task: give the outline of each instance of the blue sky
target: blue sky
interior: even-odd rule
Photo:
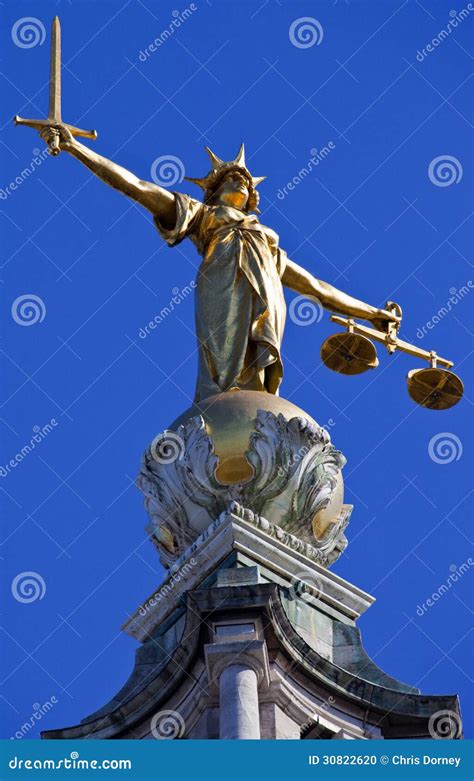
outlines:
[[[3,583],[1,720],[4,738],[12,736],[40,705],[54,697],[57,703],[32,732],[76,723],[114,696],[132,669],[135,643],[120,631],[121,624],[162,579],[162,569],[143,529],[146,521],[142,500],[133,483],[144,447],[189,405],[194,390],[196,367],[193,302],[190,296],[144,340],[139,331],[194,278],[199,259],[190,243],[171,250],[164,246],[148,215],[102,184],[67,154],[34,162],[42,143],[31,129],[13,127],[10,115],[41,116],[47,111],[50,21],[58,12],[63,30],[63,117],[70,122],[99,130],[94,148],[148,180],[155,160],[172,156],[190,177],[207,172],[206,143],[228,160],[244,140],[252,174],[269,176],[260,188],[262,221],[276,230],[289,256],[318,276],[377,306],[392,298],[403,306],[402,336],[454,360],[467,389],[463,403],[444,413],[417,408],[406,393],[405,374],[422,363],[401,354],[391,358],[379,351],[380,369],[354,378],[338,376],[320,365],[320,343],[337,329],[327,317],[307,327],[288,320],[283,347],[285,374],[281,394],[330,427],[334,443],[346,454],[346,501],[354,504],[347,550],[333,570],[374,595],[377,601],[360,622],[366,650],[390,674],[431,694],[460,693],[466,732],[471,737],[472,567],[430,609],[419,609],[472,554],[469,510],[472,487],[472,257],[469,237],[472,230],[472,13],[429,51],[426,47],[452,20],[453,3],[406,0],[300,2],[199,0],[188,19],[154,52],[142,53],[189,4],[170,2],[43,2],[2,3],[1,229],[4,350],[2,364],[5,398],[1,416],[3,466],[30,441],[36,427],[56,422],[29,456],[1,479]],[[25,605],[12,597],[11,583],[18,574],[31,571],[41,576],[46,588],[43,598]],[[317,19],[317,39],[312,46],[294,46],[288,30],[300,17]],[[334,147],[323,161],[282,199],[277,192],[329,141]],[[42,320],[22,326],[17,298],[33,294]],[[431,161],[449,156],[448,180],[429,175]],[[22,39],[19,19],[35,17],[38,37]],[[457,300],[448,314],[435,317],[451,296]],[[193,185],[182,181],[174,188],[199,196]]]

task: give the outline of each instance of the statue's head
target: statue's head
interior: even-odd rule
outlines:
[[[225,205],[234,207],[243,211],[253,211],[249,207],[248,209],[251,189],[253,198],[258,197],[254,189],[242,170],[237,167],[224,173],[220,179],[215,184],[206,200],[207,203],[215,205]],[[258,205],[256,201],[255,207]]]
[[[259,197],[255,187],[266,177],[252,177],[245,164],[245,154],[243,143],[236,158],[232,161],[226,162],[217,157],[207,146],[206,149],[212,162],[212,170],[202,179],[187,177],[185,178],[200,186],[204,191],[204,202],[214,205],[225,205],[234,207],[246,212],[258,211]]]

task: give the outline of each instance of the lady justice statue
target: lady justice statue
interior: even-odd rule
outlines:
[[[351,512],[342,502],[342,454],[333,447],[327,432],[307,413],[277,395],[283,374],[281,351],[286,311],[283,286],[312,299],[335,314],[332,319],[348,328],[348,333],[332,335],[324,344],[320,355],[325,365],[343,374],[356,374],[378,365],[375,348],[370,339],[382,342],[391,355],[397,348],[430,362],[430,369],[413,370],[408,376],[409,393],[416,402],[432,409],[447,409],[462,398],[462,382],[438,363],[451,368],[452,362],[397,338],[402,310],[391,301],[385,310],[373,307],[320,280],[291,260],[279,245],[279,235],[259,221],[257,186],[264,177],[253,177],[247,167],[243,144],[234,160],[224,161],[207,148],[212,167],[205,177],[189,179],[204,191],[202,201],[143,180],[80,143],[76,137],[96,138],[96,133],[64,123],[61,112],[60,25],[56,16],[52,27],[49,113],[47,119],[15,119],[15,123],[37,129],[55,156],[62,150],[75,157],[103,181],[146,208],[152,214],[158,231],[170,247],[190,238],[202,258],[196,286],[196,328],[198,344],[198,373],[194,405],[152,442],[144,457],[139,484],[144,493],[151,522],[149,529],[167,566],[233,501],[318,547],[321,562],[332,562],[346,545],[342,533]],[[356,323],[352,317],[371,321],[375,328]]]
[[[58,124],[55,128],[47,127],[40,132],[46,143],[59,143],[59,147],[80,161],[106,183],[134,200],[151,212],[157,229],[170,247],[188,238],[193,242],[202,258],[196,289],[196,327],[199,357],[195,402],[231,389],[251,390],[277,394],[283,375],[281,348],[286,310],[283,289],[284,285],[304,296],[315,297],[322,306],[334,312],[373,321],[379,330],[385,330],[386,324],[400,320],[395,314],[363,303],[315,277],[290,259],[280,246],[278,234],[260,222],[257,216],[259,198],[256,187],[266,177],[253,177],[246,166],[243,143],[234,161],[224,162],[207,147],[212,167],[204,178],[187,178],[203,189],[203,202],[181,193],[173,193],[153,183],[142,180],[115,163],[97,154],[76,140],[65,125]]]
[[[143,181],[117,164],[97,154],[77,141],[76,137],[96,138],[96,132],[81,129],[63,122],[61,110],[61,37],[59,20],[56,16],[52,23],[49,110],[47,119],[24,119],[16,115],[14,123],[35,128],[49,146],[52,156],[64,150],[84,164],[99,178],[149,210],[162,237],[172,247],[187,237],[192,240],[203,260],[198,274],[196,302],[196,325],[199,358],[195,402],[235,389],[277,395],[283,374],[281,347],[286,311],[283,290],[285,286],[304,296],[316,298],[319,304],[335,313],[331,319],[348,328],[348,334],[336,334],[324,343],[320,354],[327,367],[344,374],[356,374],[378,365],[375,348],[368,337],[383,343],[390,355],[398,349],[428,361],[431,368],[411,371],[407,378],[409,392],[414,401],[432,409],[447,409],[459,401],[463,391],[462,381],[448,370],[453,362],[397,338],[402,309],[391,301],[386,309],[376,308],[354,298],[315,277],[290,259],[280,246],[277,234],[259,222],[257,186],[265,177],[253,177],[246,166],[243,143],[234,161],[224,162],[207,147],[212,167],[204,178],[187,178],[203,189],[203,202],[180,193],[172,193],[154,183]],[[372,321],[375,329],[355,323],[353,317]]]

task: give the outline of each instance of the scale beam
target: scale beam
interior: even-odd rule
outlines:
[[[330,319],[334,322],[347,327],[352,332],[358,333],[369,338],[384,344],[391,353],[397,349],[416,357],[426,360],[431,363],[434,361],[449,368],[453,366],[453,362],[439,356],[433,351],[424,350],[412,344],[376,330],[358,323],[353,320],[334,315]]]
[[[458,403],[463,395],[464,390],[462,380],[449,370],[453,366],[453,362],[437,355],[435,351],[424,350],[410,343],[398,338],[402,312],[399,306],[393,302],[387,302],[387,310],[397,315],[399,320],[387,323],[387,331],[382,331],[360,324],[351,318],[334,315],[330,317],[332,321],[346,328],[344,332],[335,334],[327,338],[321,348],[321,357],[324,364],[333,371],[345,375],[356,375],[378,367],[378,361],[374,341],[382,343],[390,354],[398,350],[429,362],[430,368],[412,369],[407,376],[407,388],[410,396],[417,404],[432,410],[446,410]]]

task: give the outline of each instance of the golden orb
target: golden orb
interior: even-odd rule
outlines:
[[[216,479],[223,485],[230,485],[249,482],[253,476],[253,468],[244,456],[249,448],[250,436],[254,430],[258,410],[265,410],[277,415],[281,413],[287,420],[296,417],[301,417],[316,425],[316,421],[306,412],[289,401],[273,394],[257,391],[234,390],[214,395],[192,406],[170,425],[170,430],[175,430],[193,416],[202,415],[205,423],[207,433],[214,445],[214,451],[220,460],[215,472]],[[316,537],[322,536],[330,523],[336,520],[342,509],[343,499],[343,482],[341,473],[339,472],[336,486],[328,506],[318,513],[313,520],[313,529]]]

